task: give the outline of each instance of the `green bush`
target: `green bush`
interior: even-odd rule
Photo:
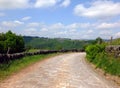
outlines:
[[[96,57],[94,61],[93,62],[95,65],[96,63],[96,66],[103,69],[104,71],[113,75],[117,75],[120,76],[120,60],[118,59],[113,58],[115,57],[110,57],[107,55],[103,53],[99,53]]]
[[[100,52],[104,52],[105,48],[105,45],[89,45],[86,49],[87,56],[88,58],[91,62],[95,59],[96,55],[100,53]]]
[[[87,55],[87,59],[92,62],[92,63],[96,65],[97,68],[100,68],[104,70],[106,74],[107,73],[111,73],[109,74],[120,76],[120,60],[115,58],[114,56],[110,56],[106,53],[105,53],[104,49],[105,51],[105,45],[91,45],[87,47],[86,50]]]

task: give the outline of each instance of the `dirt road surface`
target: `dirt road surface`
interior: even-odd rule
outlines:
[[[101,76],[94,72],[85,61],[85,53],[68,53],[70,54],[65,54],[57,56],[44,60],[33,65],[25,69],[19,73],[12,76],[0,84],[0,88],[119,88],[118,86],[113,84],[109,81],[105,79]]]

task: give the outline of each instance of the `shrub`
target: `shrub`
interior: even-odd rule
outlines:
[[[104,70],[106,74],[107,73],[111,73],[109,74],[120,76],[120,60],[119,59],[115,59],[114,56],[110,56],[106,53],[105,53],[104,49],[105,51],[105,45],[91,45],[87,47],[86,50],[87,55],[87,59],[92,62],[92,63],[96,65],[97,68],[100,68]]]
[[[105,45],[89,45],[86,49],[87,56],[90,61],[93,61],[95,59],[96,55],[100,53],[100,52],[104,52],[105,48]]]

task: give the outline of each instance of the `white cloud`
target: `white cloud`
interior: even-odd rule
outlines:
[[[95,31],[92,30],[89,30],[85,33],[87,34],[91,34]]]
[[[36,28],[28,28],[30,29],[25,29],[25,33],[27,33],[29,35],[36,35],[38,31],[37,30]]]
[[[65,7],[69,6],[71,2],[70,0],[64,0],[60,6]]]
[[[30,23],[29,24],[28,22],[27,27],[39,27],[40,25],[40,23],[34,22]]]
[[[48,7],[53,6],[59,1],[57,0],[37,0],[35,4],[35,7],[37,8]]]
[[[75,14],[79,16],[87,17],[92,18],[103,18],[104,19],[112,17],[119,15],[120,15],[120,9],[119,11],[120,6],[120,2],[115,2],[117,3],[107,0],[99,0],[91,3],[89,4],[91,5],[86,7],[84,4],[80,4],[76,6],[75,5],[74,12]]]
[[[76,29],[69,29],[69,32],[76,32],[78,30]]]
[[[66,7],[70,5],[71,1],[72,0],[37,0],[35,4],[34,3],[34,7],[39,8],[45,8],[49,7],[56,6]]]
[[[52,24],[50,27],[50,29],[56,29],[61,30],[62,29],[66,29],[66,26],[64,24],[60,23],[54,23],[56,24]]]
[[[18,20],[14,20],[16,21],[4,21],[0,22],[0,32],[8,32],[6,31],[10,30],[18,34],[23,34],[21,30],[23,30],[20,28],[25,26],[23,26],[24,24],[25,23]]]
[[[67,7],[70,3],[72,1],[68,0],[35,0],[34,2],[31,0],[0,0],[0,10],[7,10],[12,9],[16,9],[20,8],[18,9],[23,8],[46,8],[56,6]]]
[[[106,22],[99,24],[97,27],[97,29],[111,29],[116,28],[120,28],[120,22],[110,23],[104,23]]]
[[[26,21],[32,18],[29,16],[25,16],[27,17],[24,17],[20,20],[25,21]]]
[[[63,31],[55,33],[55,35],[66,35],[67,33],[67,31]]]
[[[98,37],[98,36],[104,38],[110,38],[110,36],[117,37],[119,37],[120,34],[119,31],[120,28],[119,21],[118,22],[110,23],[104,23],[106,22],[102,23],[74,23],[66,25],[62,23],[59,22],[54,24],[48,24],[50,25],[43,23],[35,22],[29,23],[25,23],[21,21],[17,20],[13,21],[6,21],[0,22],[0,31],[7,32],[5,31],[10,29],[18,34],[34,36],[46,37],[50,37],[52,38],[57,37],[64,38],[81,39],[94,39]],[[115,26],[109,26],[113,24]],[[98,30],[100,29],[105,29],[103,30]],[[107,26],[107,27],[105,26],[106,24]]]
[[[68,25],[67,28],[69,29],[73,28],[72,29],[84,28],[87,28],[91,25],[88,23],[75,23]]]
[[[45,32],[49,30],[47,28],[43,28],[39,31]]]
[[[29,0],[0,0],[0,10],[9,9],[22,8],[27,8],[29,5]]]
[[[120,32],[119,32],[115,34],[115,38],[120,38]]]
[[[105,38],[109,38],[108,39],[112,36],[113,36],[113,34],[111,30],[107,31],[109,30],[103,30],[101,31],[100,31],[98,35],[99,35]]]
[[[75,39],[84,38],[83,35],[88,34],[89,31],[89,35],[91,33],[92,35],[93,30],[90,30],[86,33],[85,31],[83,34],[82,30],[87,30],[87,28],[91,26],[90,25],[89,23],[76,23],[65,25],[61,23],[54,23],[56,24],[47,25],[43,24],[46,25],[44,27],[40,29],[40,33],[43,33],[39,35],[46,34],[47,37],[53,37],[68,38],[74,38]]]
[[[25,31],[30,32],[34,32],[38,30],[34,28],[30,28],[25,30]]]
[[[16,19],[13,23],[20,25],[24,24],[25,23],[17,20]]]
[[[13,27],[11,28],[19,26],[25,23],[22,22],[20,21],[15,20],[17,21],[3,21],[1,24],[1,26],[5,27],[9,27],[7,28],[11,27]]]
[[[64,25],[61,23],[58,23],[54,24],[50,26],[49,25],[49,29],[55,30],[53,29],[57,30],[58,29],[59,30],[60,28],[60,30],[64,28]]]
[[[83,38],[81,39],[86,38],[90,39],[89,38],[91,37],[94,38],[95,36],[93,35],[94,31],[94,28],[93,30],[89,30],[92,29],[93,25],[94,24],[86,23],[74,23],[66,25],[65,25],[61,23],[57,23],[49,25],[38,23],[30,23],[26,26],[28,27],[27,29],[33,28],[38,29],[40,30],[37,30],[37,32],[32,31],[34,32],[32,33],[33,32],[29,32],[29,34],[34,35],[35,35],[35,33],[37,34],[36,35],[44,37],[50,37],[55,38],[53,37],[68,38],[78,39]]]

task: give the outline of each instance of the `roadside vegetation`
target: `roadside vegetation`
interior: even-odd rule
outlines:
[[[41,55],[28,56],[15,60],[10,62],[6,64],[0,64],[0,81],[1,81],[12,74],[18,72],[22,69],[28,66],[30,66],[30,65],[42,60],[53,56],[57,55],[59,54],[44,54],[46,55],[41,54]]]
[[[40,50],[38,49],[30,49],[26,50],[26,52],[36,52]]]
[[[102,42],[101,43],[97,43],[93,45],[94,44],[87,46],[86,50],[87,56],[86,56],[88,61],[89,61],[96,65],[96,68],[100,68],[104,70],[106,74],[107,73],[108,73],[112,75],[120,76],[120,57],[115,57],[114,55],[110,54],[109,55],[106,51],[105,53],[105,48],[108,44],[109,43]],[[118,44],[119,40],[120,39],[113,41],[114,45],[116,41],[118,42],[115,44]]]

